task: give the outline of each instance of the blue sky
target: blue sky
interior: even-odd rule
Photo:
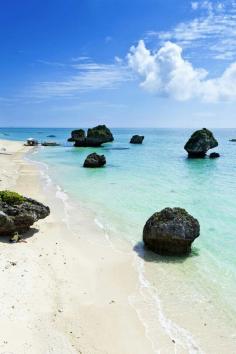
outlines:
[[[235,113],[236,109],[236,0],[219,1],[155,0],[26,0],[17,1],[0,2],[0,38],[1,42],[0,76],[0,126],[33,126],[86,127],[101,123],[114,127],[236,127]]]

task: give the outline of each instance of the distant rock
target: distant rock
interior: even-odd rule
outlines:
[[[41,143],[42,146],[51,147],[60,146],[60,144],[56,142],[52,141],[45,141]]]
[[[187,212],[185,209],[177,208],[166,208],[152,215],[146,223],[143,230],[143,240],[145,245],[151,250],[159,254],[164,255],[173,255],[179,256],[188,254],[191,250],[191,245],[195,239],[199,236],[200,232],[200,226],[198,221],[189,214]]]
[[[103,167],[106,163],[106,159],[104,155],[99,155],[95,153],[91,153],[93,154],[88,155],[85,161],[83,166],[87,168],[92,168]]]
[[[87,137],[85,131],[81,129],[72,131],[71,136],[72,137],[67,140],[70,142],[74,142],[74,146],[77,147],[98,147],[105,143],[110,142],[114,140],[113,136],[110,130],[104,125],[99,125],[95,127],[88,129],[87,133]]]
[[[31,226],[37,221],[45,218],[50,214],[50,208],[32,199],[28,198],[22,196],[17,193],[9,191],[0,191],[0,236],[7,235],[12,235],[16,233],[20,234],[28,231]]]
[[[131,144],[142,144],[143,140],[144,140],[144,136],[137,135],[133,135],[130,141]]]
[[[189,158],[201,158],[205,157],[206,153],[208,150],[218,146],[218,143],[214,136],[212,132],[205,128],[202,129],[194,132],[190,138],[185,145],[184,148],[188,153]]]
[[[231,139],[228,141],[232,142],[236,142],[236,139]]]
[[[51,138],[55,138],[57,136],[53,135],[49,135],[46,137]]]
[[[214,159],[215,158],[219,158],[220,156],[220,154],[215,152],[212,152],[209,156],[209,158]]]

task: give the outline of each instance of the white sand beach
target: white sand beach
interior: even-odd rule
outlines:
[[[70,220],[74,218],[73,224],[68,221],[62,192],[52,185],[48,186],[38,167],[24,159],[24,154],[31,148],[23,147],[22,142],[2,141],[0,143],[0,149],[4,147],[9,154],[1,154],[1,174],[0,189],[10,189],[36,199],[50,207],[51,213],[49,217],[36,223],[20,242],[13,244],[8,243],[8,239],[2,238],[0,244],[0,280],[1,284],[0,299],[0,324],[1,328],[0,343],[0,353],[23,354],[67,354],[72,353],[95,354],[146,354],[159,353],[163,354],[208,353],[235,353],[235,339],[227,328],[219,325],[221,318],[220,312],[216,317],[211,317],[211,306],[204,300],[192,301],[181,298],[181,291],[176,291],[175,274],[170,274],[168,287],[166,280],[167,263],[158,265],[160,284],[152,284],[159,288],[159,295],[163,296],[164,301],[161,305],[156,298],[156,310],[151,309],[149,300],[150,294],[144,279],[140,279],[140,274],[134,261],[137,256],[125,242],[119,241],[116,247],[105,237],[104,230],[98,227],[90,213],[81,207],[71,211]],[[191,330],[196,339],[189,337],[189,332],[174,326],[169,318]],[[147,275],[157,271],[157,264],[148,263]],[[167,317],[162,315],[162,307]],[[146,322],[145,313],[149,316]]]
[[[21,158],[28,149],[19,142],[1,141],[0,148],[4,146],[11,155],[1,155],[1,189],[10,189],[39,200],[50,206],[51,214],[48,218],[35,224],[31,231],[26,235],[23,241],[15,244],[8,243],[8,238],[0,243],[0,271],[1,290],[0,294],[1,312],[1,324],[0,353],[13,353],[17,354],[30,353],[40,354],[53,353],[61,354],[78,353],[153,353],[151,343],[145,335],[145,328],[139,319],[135,310],[129,305],[128,296],[137,290],[137,276],[132,266],[132,256],[128,253],[115,251],[107,242],[103,235],[99,235],[99,230],[93,222],[85,219],[78,230],[76,235],[71,233],[63,219],[65,219],[63,201],[52,195],[44,193],[39,171],[36,167]],[[79,220],[83,218],[78,209],[78,216]]]

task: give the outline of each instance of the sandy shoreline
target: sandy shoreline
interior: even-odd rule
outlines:
[[[1,141],[0,145],[5,147],[12,155],[1,155],[1,189],[9,188],[25,195],[39,200],[50,206],[51,214],[48,218],[35,224],[31,232],[25,238],[26,243],[9,244],[6,239],[0,243],[1,258],[0,262],[2,291],[0,296],[1,308],[1,328],[0,353],[38,353],[42,354],[51,353],[153,353],[151,342],[145,337],[145,327],[140,321],[136,312],[130,305],[128,299],[129,295],[135,292],[137,284],[132,266],[132,258],[129,253],[117,252],[111,248],[97,226],[89,220],[86,228],[78,221],[80,228],[75,236],[73,232],[68,229],[64,221],[65,217],[64,205],[61,199],[55,197],[55,192],[46,194],[37,167],[22,159],[28,148],[22,148],[22,143],[7,141]]]
[[[11,189],[36,199],[50,206],[51,214],[48,218],[37,223],[25,237],[25,242],[10,244],[4,239],[0,244],[1,293],[0,291],[1,319],[0,354],[5,353],[21,354],[26,353],[45,354],[49,353],[66,354],[72,353],[95,354],[150,354],[154,353],[167,354],[204,353],[234,353],[235,343],[232,328],[224,328],[221,312],[212,317],[212,310],[207,299],[184,299],[185,290],[184,285],[176,283],[176,274],[181,272],[181,265],[174,274],[166,263],[145,262],[134,252],[130,246],[120,240],[115,244],[105,237],[104,230],[95,223],[93,215],[78,205],[69,204],[66,208],[66,195],[48,180],[37,166],[24,159],[24,155],[29,150],[20,142],[0,141],[0,148],[5,147],[11,155],[1,155],[1,189]],[[152,282],[154,272],[158,274],[159,284]]]

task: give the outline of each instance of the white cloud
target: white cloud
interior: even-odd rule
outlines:
[[[170,30],[157,32],[155,31],[151,31],[147,33],[148,38],[157,38],[162,43],[168,40],[175,42],[183,48],[189,50],[193,57],[197,54],[199,56],[221,60],[232,60],[236,59],[236,0],[225,0],[224,2],[216,1],[196,1],[191,3],[192,9],[199,15],[192,20],[180,23]]]
[[[192,2],[191,5],[193,10],[197,10],[199,6],[199,3],[197,2]]]
[[[120,63],[116,62],[113,64],[100,64],[93,62],[79,62],[71,65],[70,68],[74,73],[66,76],[63,80],[51,81],[45,81],[35,84],[31,91],[31,96],[38,98],[63,97],[75,97],[78,93],[96,90],[107,89],[116,89],[121,83],[129,81],[132,79],[132,74],[128,68]]]
[[[179,45],[168,41],[156,52],[152,52],[146,48],[144,41],[142,39],[136,47],[131,47],[128,57],[128,61],[129,65],[137,74],[143,78],[141,85],[146,90],[161,96],[168,96],[180,101],[185,101],[194,98],[198,98],[204,101],[211,102],[215,102],[223,100],[236,100],[236,62],[230,65],[221,76],[213,79],[207,79],[208,72],[201,68],[194,68],[192,64],[183,58],[182,49]]]

